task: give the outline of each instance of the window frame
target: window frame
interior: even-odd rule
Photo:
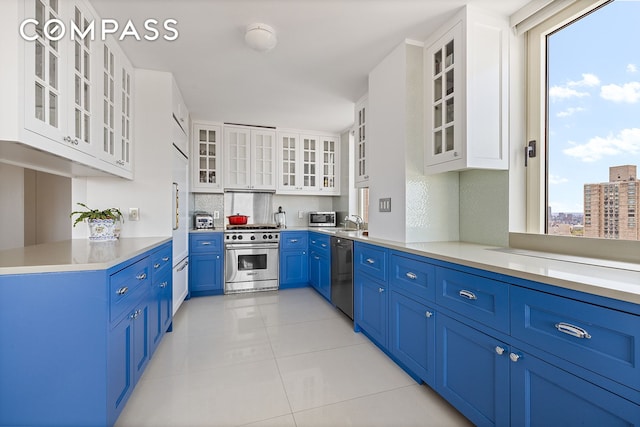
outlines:
[[[525,233],[510,232],[510,246],[513,247],[597,258],[601,258],[632,262],[640,262],[640,256],[630,256],[629,252],[630,248],[636,253],[640,252],[640,241],[566,236],[553,236],[547,234],[547,201],[548,158],[547,143],[548,139],[547,112],[547,65],[546,40],[547,36],[567,26],[586,15],[595,11],[614,0],[578,0],[543,20],[525,33],[524,41],[525,53],[524,80],[526,84],[524,105],[525,109],[525,131],[526,141],[537,141],[537,157],[528,159],[528,167],[524,168],[525,182]]]

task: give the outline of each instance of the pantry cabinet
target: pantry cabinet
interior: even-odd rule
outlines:
[[[434,33],[425,43],[424,53],[425,127],[425,173],[433,173],[469,169],[508,169],[508,78],[509,52],[508,43],[509,27],[507,18],[489,15],[470,6],[466,6],[447,24]]]
[[[368,116],[368,98],[366,96],[357,102],[355,109],[355,154],[354,158],[355,164],[355,181],[356,187],[367,187],[369,179],[369,165],[367,161],[367,156],[368,148],[367,144],[368,130],[367,122]]]
[[[224,126],[224,133],[225,146],[224,159],[225,188],[241,190],[275,190],[277,169],[276,162],[276,134],[274,130],[257,128]]]
[[[279,131],[277,136],[278,140],[278,177],[277,194],[330,195],[339,195],[340,187],[339,138],[332,136],[321,136],[308,132]]]
[[[192,135],[191,164],[192,172],[191,191],[196,192],[209,192],[218,193],[223,191],[222,170],[222,149],[223,145],[222,136],[222,126],[210,124],[194,123]]]

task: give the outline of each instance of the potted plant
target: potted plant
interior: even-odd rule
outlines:
[[[77,215],[73,224],[74,228],[80,222],[87,221],[90,233],[89,238],[92,241],[111,241],[119,238],[120,228],[120,221],[124,222],[122,212],[117,208],[110,208],[102,210],[95,209],[91,209],[83,203],[76,203],[87,210],[81,211],[75,211],[70,214],[70,217]]]

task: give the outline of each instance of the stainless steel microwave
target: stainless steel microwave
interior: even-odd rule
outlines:
[[[332,212],[309,212],[308,221],[308,227],[332,227],[336,226],[336,211]]]

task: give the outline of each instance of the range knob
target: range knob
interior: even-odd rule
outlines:
[[[236,240],[237,238],[236,234],[235,236],[234,234],[232,237],[233,240]]]
[[[250,239],[253,240],[257,239],[256,238],[255,235],[252,235]]]
[[[267,239],[267,235],[265,235],[267,234],[263,235],[263,240],[266,240]]]
[[[273,235],[269,234],[268,237],[268,239],[273,239]]]
[[[243,239],[243,235],[239,235],[238,238],[238,240],[242,240]]]

